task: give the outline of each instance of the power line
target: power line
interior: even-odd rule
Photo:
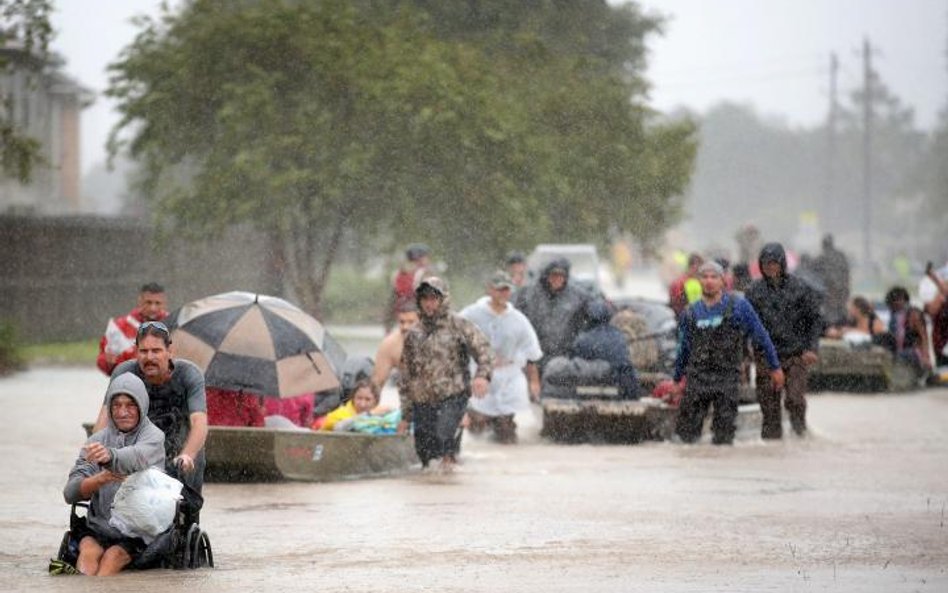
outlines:
[[[661,75],[680,75],[687,76],[698,73],[718,72],[722,71],[729,72],[736,70],[768,70],[788,64],[797,65],[804,61],[808,64],[816,65],[823,63],[823,55],[818,53],[807,53],[777,57],[777,58],[753,62],[720,62],[716,64],[704,65],[698,65],[662,70]]]
[[[743,84],[759,84],[793,80],[823,78],[826,74],[826,67],[808,67],[810,68],[773,72],[755,76],[737,75],[714,78],[664,81],[660,84],[662,88],[675,88],[718,85],[738,83]],[[656,77],[653,72],[650,78],[654,81]]]

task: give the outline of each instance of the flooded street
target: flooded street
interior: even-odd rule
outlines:
[[[411,474],[400,477],[340,483],[208,484],[202,520],[212,539],[217,569],[128,573],[110,580],[47,576],[46,564],[57,548],[69,515],[61,494],[66,474],[84,437],[80,423],[94,418],[107,381],[94,369],[38,368],[0,380],[0,401],[8,421],[0,445],[0,527],[4,540],[0,557],[0,591],[126,591],[130,588],[213,591],[948,591],[948,389],[904,395],[870,396],[822,394],[810,398],[811,437],[767,444],[748,434],[730,448],[654,443],[636,446],[554,445],[537,438],[538,422],[525,415],[520,446],[508,447],[466,437],[460,472],[450,476]]]

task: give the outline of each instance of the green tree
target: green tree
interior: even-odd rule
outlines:
[[[640,77],[644,34],[658,30],[658,23],[630,8],[614,9],[597,0],[574,3],[590,8],[589,15],[572,9],[581,25],[568,37],[564,2],[462,1],[431,2],[322,0],[314,3],[267,0],[240,3],[194,0],[179,13],[141,22],[142,31],[112,67],[113,81],[108,94],[118,100],[123,119],[112,134],[112,154],[126,147],[144,165],[141,186],[162,219],[178,230],[204,234],[247,220],[269,234],[293,295],[306,309],[317,312],[330,270],[346,232],[388,245],[422,237],[457,261],[492,260],[507,247],[553,236],[564,239],[604,235],[608,224],[618,221],[647,238],[675,219],[694,155],[691,124],[661,124],[644,106],[645,83]],[[615,17],[626,26],[607,25]]]
[[[0,70],[14,67],[31,69],[39,74],[46,60],[48,45],[52,32],[49,17],[51,10],[51,0],[0,0]],[[34,167],[43,161],[40,151],[40,142],[18,131],[12,116],[9,99],[5,98],[0,114],[0,170],[4,177],[12,177],[26,184],[31,178]]]

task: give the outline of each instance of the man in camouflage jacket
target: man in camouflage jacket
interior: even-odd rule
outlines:
[[[432,459],[441,458],[442,469],[450,470],[456,462],[460,441],[460,426],[470,396],[483,397],[488,393],[493,362],[489,341],[473,323],[454,314],[449,309],[449,295],[446,283],[438,277],[428,277],[420,282],[415,292],[421,322],[406,334],[402,357],[404,371],[399,378],[402,418],[398,432],[404,435],[410,423],[414,423],[415,448],[424,468]],[[469,363],[472,358],[477,367],[472,380]]]

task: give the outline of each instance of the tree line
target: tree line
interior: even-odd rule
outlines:
[[[646,105],[645,38],[661,31],[662,21],[631,4],[614,6],[598,0],[322,0],[309,2],[193,0],[174,12],[139,21],[140,33],[111,66],[110,96],[117,100],[122,118],[109,141],[113,156],[127,151],[141,166],[138,185],[161,223],[179,233],[209,234],[236,223],[250,222],[271,237],[275,257],[296,300],[315,312],[341,245],[355,242],[383,253],[423,238],[455,265],[497,261],[504,251],[551,239],[566,241],[604,237],[610,225],[627,230],[646,243],[678,220],[696,149],[695,127],[689,120],[668,121]]]
[[[816,213],[822,232],[832,232],[852,256],[860,257],[865,210],[869,207],[874,260],[881,262],[900,255],[922,262],[947,258],[943,230],[948,227],[948,105],[948,97],[935,130],[928,132],[918,128],[912,111],[879,79],[871,95],[873,114],[870,157],[871,197],[867,204],[863,182],[866,93],[856,89],[839,105],[832,141],[828,122],[814,127],[792,127],[780,120],[763,116],[747,105],[723,103],[702,114],[687,114],[700,125],[700,148],[689,193],[689,226],[708,243],[723,236],[730,239],[737,228],[746,223],[756,224],[766,236],[789,241],[796,232],[801,213]]]

